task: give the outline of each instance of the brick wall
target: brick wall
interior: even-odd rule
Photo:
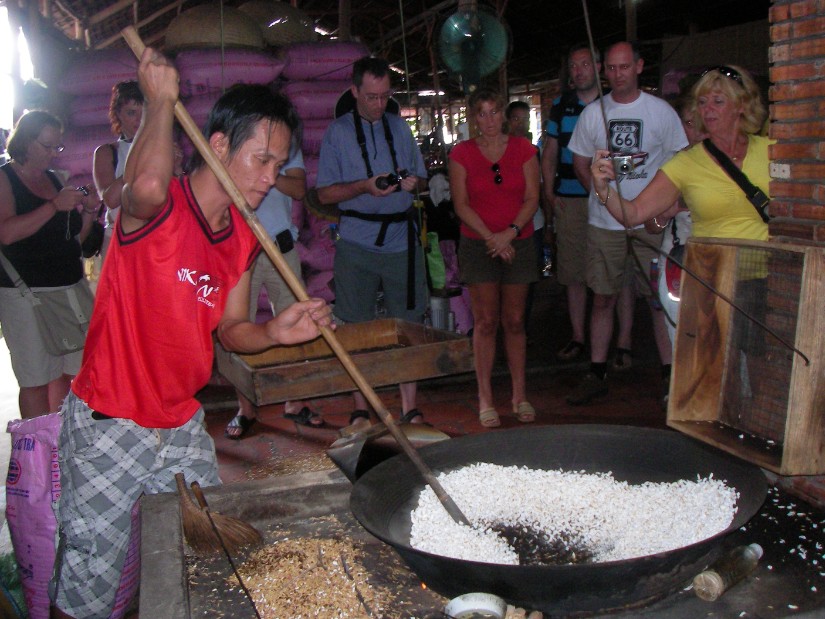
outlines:
[[[798,240],[825,244],[825,0],[774,0],[770,13],[770,33],[772,45],[769,52],[771,85],[770,92],[770,135],[778,141],[771,149],[771,212],[774,217],[770,225],[770,234],[779,240]]]

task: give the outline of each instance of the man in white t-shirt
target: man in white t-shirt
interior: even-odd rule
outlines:
[[[590,328],[591,352],[591,368],[582,382],[567,398],[568,404],[581,405],[607,393],[607,357],[613,331],[613,314],[619,291],[636,269],[638,293],[651,299],[651,289],[645,280],[651,260],[657,257],[662,235],[647,233],[642,225],[628,231],[602,206],[607,196],[598,196],[592,189],[590,166],[596,150],[606,148],[615,154],[634,155],[634,170],[620,176],[620,193],[626,199],[634,199],[653,178],[657,169],[688,143],[678,115],[666,102],[639,90],[638,82],[644,63],[634,45],[627,42],[620,42],[609,47],[605,55],[605,74],[612,91],[603,98],[609,134],[605,136],[605,122],[599,101],[589,104],[580,117],[568,147],[574,154],[574,169],[583,186],[591,189],[588,204],[587,284],[594,294]],[[671,354],[664,317],[661,311],[653,311],[654,332],[664,372],[669,372]],[[632,242],[633,254],[628,249],[628,236],[648,243]],[[618,354],[629,356],[629,349],[621,349]],[[633,253],[637,256],[643,272],[639,271]],[[612,183],[611,191],[617,191],[616,183]]]

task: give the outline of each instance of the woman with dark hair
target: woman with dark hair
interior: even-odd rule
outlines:
[[[2,252],[23,280],[34,292],[64,288],[77,283],[83,276],[81,244],[88,234],[97,211],[97,197],[75,188],[65,188],[50,167],[54,156],[62,150],[62,125],[58,119],[45,111],[31,111],[21,116],[6,145],[12,161],[0,167],[0,242]],[[0,270],[0,323],[11,354],[12,366],[20,388],[19,401],[21,417],[28,418],[54,411],[68,392],[70,383],[80,366],[82,351],[60,356],[49,353],[38,328],[30,298],[22,296],[4,268]]]
[[[478,137],[456,145],[450,154],[449,174],[451,191],[456,213],[461,221],[459,260],[462,280],[469,288],[474,321],[473,340],[475,369],[478,385],[480,423],[486,427],[496,427],[501,423],[493,401],[491,378],[496,349],[496,334],[500,324],[503,330],[505,349],[512,382],[512,409],[518,420],[525,423],[535,421],[535,410],[526,399],[526,338],[524,324],[525,307],[529,283],[538,280],[537,259],[532,237],[532,218],[538,207],[539,187],[539,167],[535,147],[525,138],[511,136],[503,132],[503,101],[499,93],[481,88],[469,98],[468,112],[476,126]]]

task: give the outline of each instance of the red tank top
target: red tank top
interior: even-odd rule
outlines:
[[[171,428],[185,424],[200,407],[194,396],[209,381],[213,360],[213,333],[223,313],[229,293],[258,255],[261,247],[236,208],[230,207],[230,224],[222,231],[212,232],[191,190],[186,176],[171,180],[168,203],[153,220],[135,232],[124,234],[118,225],[106,258],[97,289],[94,310],[87,338],[81,370],[73,382],[73,392],[93,409],[111,417],[127,418],[144,427]]]

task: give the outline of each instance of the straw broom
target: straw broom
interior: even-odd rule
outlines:
[[[260,533],[249,524],[239,519],[223,515],[209,510],[208,506],[200,507],[194,502],[186,486],[183,473],[176,473],[175,478],[180,500],[181,517],[184,535],[189,545],[196,554],[203,555],[214,553],[223,549],[229,552],[234,552],[243,547],[262,543],[263,539]],[[195,492],[200,492],[199,486]]]

